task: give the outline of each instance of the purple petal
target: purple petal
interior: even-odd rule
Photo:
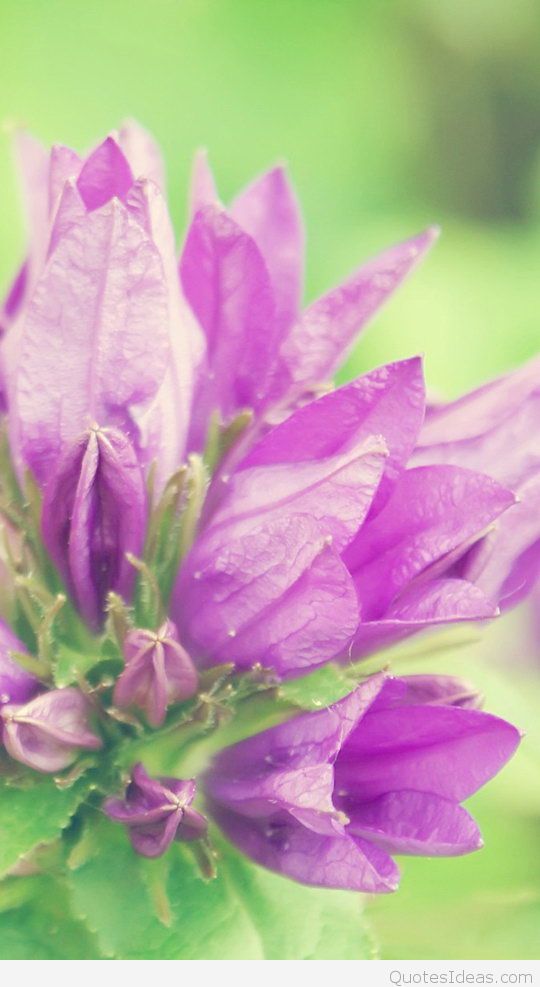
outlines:
[[[516,750],[520,739],[519,732],[504,720],[477,710],[448,706],[407,706],[369,711],[349,737],[335,765],[337,791],[341,797],[368,802],[390,792],[407,789],[431,793],[447,799],[459,802],[471,795],[499,771]]]
[[[514,372],[495,380],[451,403],[438,406],[430,410],[420,436],[414,458],[417,463],[449,463],[482,470],[514,489],[540,470],[540,451],[537,440],[537,425],[540,414],[540,358],[536,357]]]
[[[77,689],[67,688],[44,693],[23,706],[5,707],[1,715],[4,721],[3,742],[10,756],[36,770],[48,773],[61,770],[69,765],[76,758],[78,748],[99,749],[103,743],[88,727],[89,704],[86,698]]]
[[[209,776],[212,780],[237,782],[244,779],[254,780],[267,774],[285,769],[292,771],[333,762],[346,738],[376,699],[384,685],[385,679],[383,675],[376,675],[371,677],[346,697],[328,708],[318,712],[302,714],[274,727],[259,733],[233,746],[226,748],[215,758]]]
[[[207,821],[203,815],[189,806],[196,793],[196,784],[193,779],[187,780],[168,778],[154,779],[148,776],[142,764],[135,765],[123,800],[112,798],[106,799],[103,806],[104,811],[110,818],[127,826],[134,849],[143,856],[154,857],[162,855],[174,840],[192,840],[201,838],[207,830]]]
[[[161,779],[154,779],[149,776],[141,763],[137,763],[133,769],[130,783],[127,787],[124,800],[110,798],[104,801],[104,809],[107,815],[116,821],[127,824],[142,824],[146,822],[150,823],[167,820],[174,802],[168,798]]]
[[[351,647],[351,656],[359,658],[396,643],[412,634],[445,624],[463,621],[490,619],[498,614],[498,607],[475,585],[459,579],[435,579],[425,584],[415,585],[401,595],[382,620],[360,622]]]
[[[382,436],[388,449],[385,471],[376,499],[376,506],[380,509],[413,449],[423,420],[425,396],[421,360],[414,358],[381,367],[359,378],[355,381],[301,408],[285,421],[273,429],[255,445],[240,465],[241,469],[255,466],[316,460],[350,450],[372,435]]]
[[[260,520],[261,515],[283,517],[291,513],[304,513],[318,520],[322,530],[332,537],[335,550],[341,552],[352,539],[367,516],[380,480],[387,456],[386,446],[381,438],[371,436],[349,450],[320,460],[250,467],[235,472],[228,482],[226,498],[212,520],[212,527],[234,521]]]
[[[314,520],[304,515],[293,515],[283,519],[272,519],[245,533],[231,525],[201,539],[192,552],[178,584],[175,597],[179,620],[183,619],[187,637],[194,645],[189,649],[207,664],[232,661],[239,667],[249,667],[259,662],[283,675],[320,664],[345,651],[358,623],[357,601],[350,577],[328,540]]]
[[[155,464],[154,495],[159,496],[165,483],[185,456],[188,428],[194,383],[194,368],[201,358],[202,334],[187,303],[181,294],[177,268],[174,234],[164,197],[154,183],[144,181],[135,183],[126,200],[127,209],[140,223],[157,248],[162,264],[168,300],[168,321],[166,325],[169,350],[169,358],[163,381],[150,405],[135,414],[140,435],[139,442],[146,465]]]
[[[134,452],[128,440],[120,432],[91,430],[64,455],[45,488],[42,518],[43,539],[52,557],[71,589],[79,609],[92,626],[99,625],[107,592],[112,589],[129,600],[135,573],[126,558],[127,551],[140,556],[144,543],[146,520],[146,493],[144,479]]]
[[[11,431],[17,464],[28,463],[41,483],[47,478],[61,448],[78,437],[93,419],[99,423],[128,427],[132,411],[152,399],[163,379],[169,354],[166,327],[167,300],[161,261],[152,241],[116,198],[102,209],[86,215],[66,231],[55,250],[29,304],[23,329],[13,394]]]
[[[430,793],[400,790],[382,795],[374,801],[350,805],[345,801],[344,808],[351,821],[347,832],[374,842],[388,853],[436,856],[452,856],[468,853],[480,848],[483,844],[477,825],[465,809],[453,802]]]
[[[60,242],[66,235],[70,235],[72,230],[85,225],[86,208],[77,188],[76,182],[73,177],[64,182],[60,192],[56,209],[52,222],[48,246],[47,259],[50,259]]]
[[[472,549],[457,572],[478,583],[485,591],[505,607],[515,604],[527,593],[538,577],[540,565],[540,450],[537,438],[537,425],[540,413],[540,360],[535,358],[516,371],[487,384],[454,402],[431,410],[419,440],[419,447],[415,454],[416,462],[447,462],[480,468],[514,489],[520,500],[499,522],[496,528],[477,547]]]
[[[401,699],[401,703],[417,705],[422,704],[450,705],[469,708],[479,708],[483,701],[483,697],[471,683],[463,679],[445,675],[427,675],[411,675],[397,681],[405,687],[405,693]]]
[[[4,333],[10,323],[14,320],[20,309],[27,289],[28,279],[28,263],[26,260],[20,267],[11,283],[6,296],[1,306],[0,319],[0,333]]]
[[[345,357],[360,330],[396,289],[437,237],[438,230],[432,227],[416,237],[385,251],[360,268],[350,279],[309,306],[289,334],[282,348],[282,353],[293,379],[298,383],[308,384],[331,378]]]
[[[193,217],[199,210],[208,205],[221,205],[213,174],[210,167],[207,153],[205,149],[200,149],[196,152],[193,161],[189,197],[189,204],[190,216]]]
[[[288,328],[297,316],[301,301],[303,282],[304,231],[298,203],[284,167],[276,167],[257,179],[238,195],[231,206],[231,216],[253,239],[261,252],[269,271],[276,300],[276,317],[279,327]]]
[[[49,184],[49,213],[52,215],[61,197],[66,181],[77,178],[81,169],[82,161],[78,154],[70,148],[62,145],[54,145],[51,150],[50,159]]]
[[[481,535],[488,525],[514,502],[514,495],[487,476],[451,466],[433,466],[405,470],[395,487],[392,497],[378,516],[365,524],[355,541],[345,553],[344,561],[355,576],[363,620],[374,620],[386,616],[388,607],[397,594],[405,588],[412,579],[435,562],[462,545],[467,545],[472,536]]]
[[[119,706],[136,705],[145,710],[149,723],[158,726],[163,722],[169,704],[189,699],[197,691],[198,675],[189,655],[178,642],[176,629],[172,621],[168,621],[156,632],[136,630],[128,632],[124,644],[126,667],[117,680],[114,691],[114,703]]]
[[[26,131],[17,131],[13,140],[16,169],[21,186],[29,246],[30,266],[33,279],[45,255],[49,221],[48,204],[49,154],[43,144]]]
[[[116,681],[113,698],[115,705],[120,707],[137,706],[144,710],[149,723],[155,726],[161,725],[165,718],[168,702],[168,692],[162,645],[147,646],[146,652],[142,650],[124,670]]]
[[[77,182],[78,190],[88,210],[93,211],[103,206],[116,196],[120,199],[124,199],[133,183],[133,176],[127,160],[113,137],[109,137],[96,148],[86,160],[80,172]]]
[[[161,152],[157,143],[149,132],[134,120],[128,120],[122,126],[119,133],[119,144],[131,168],[132,173],[136,179],[143,177],[153,182],[163,191],[165,190],[165,169]]]
[[[196,214],[189,229],[180,264],[180,275],[185,295],[206,336],[206,360],[195,401],[192,447],[203,443],[210,413],[218,408],[225,420],[243,407],[257,407],[268,394],[275,366],[278,328],[275,321],[273,296],[268,272],[254,241],[221,209],[209,205]]]
[[[165,822],[149,823],[138,826],[130,827],[129,833],[132,844],[136,852],[143,856],[150,858],[158,857],[165,853],[173,841],[182,820],[180,811],[172,812]]]
[[[212,812],[228,838],[244,853],[263,866],[307,885],[331,888],[341,888],[371,893],[395,891],[399,878],[399,871],[391,859],[384,852],[364,841],[343,835],[337,836],[324,836],[307,829],[291,818],[273,821],[263,820],[249,820],[214,806]]]
[[[0,706],[8,703],[15,704],[21,704],[27,702],[41,687],[41,683],[33,676],[19,665],[10,657],[10,651],[25,653],[26,649],[23,643],[17,639],[10,629],[4,622],[0,620]]]
[[[124,801],[120,799],[110,798],[103,803],[103,809],[108,816],[116,822],[131,826],[137,826],[152,825],[166,822],[175,811],[173,804],[165,804],[162,797],[159,803],[152,807],[134,802]]]
[[[524,483],[519,490],[519,500],[498,522],[494,530],[468,552],[457,568],[460,575],[472,580],[487,594],[499,603],[502,609],[507,609],[521,600],[530,592],[540,576],[540,472]]]
[[[288,811],[309,828],[320,831],[317,825],[317,817],[334,819],[336,812],[332,801],[333,787],[333,770],[330,764],[321,763],[295,769],[275,770],[253,778],[240,779],[223,777],[217,769],[212,772],[205,786],[212,798],[247,817],[254,818],[268,816],[269,806]]]

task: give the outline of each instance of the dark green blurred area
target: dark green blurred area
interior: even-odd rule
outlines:
[[[44,140],[87,148],[127,116],[135,116],[158,136],[167,160],[172,211],[180,237],[185,211],[186,184],[192,152],[199,144],[208,147],[225,198],[275,159],[287,159],[304,207],[308,231],[308,298],[322,291],[372,253],[437,221],[444,234],[431,256],[375,322],[349,362],[342,379],[389,359],[424,352],[429,386],[441,394],[454,394],[527,358],[539,348],[540,186],[540,5],[534,0],[183,0],[0,0],[0,119],[6,121],[6,135],[0,145],[1,214],[0,235],[0,280],[6,284],[21,258],[24,241],[7,135],[10,125],[24,124]],[[477,678],[486,691],[488,705],[529,730],[522,751],[505,773],[473,803],[486,837],[486,848],[474,857],[450,861],[405,861],[402,891],[373,903],[372,916],[384,956],[416,958],[527,958],[540,956],[540,656],[523,632],[523,616],[491,630],[485,643],[439,659],[436,667]],[[518,676],[512,672],[512,660],[522,659]]]

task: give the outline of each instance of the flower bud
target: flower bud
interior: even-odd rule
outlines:
[[[60,771],[70,765],[76,759],[79,748],[96,749],[102,746],[101,740],[89,729],[88,720],[90,709],[87,698],[74,687],[49,691],[23,705],[7,704],[0,709],[0,721],[2,725],[2,741],[9,755],[16,760],[38,771],[48,773]]]
[[[25,652],[25,647],[15,636],[7,626],[0,621],[0,708],[6,704],[23,703],[32,698],[40,688],[40,682],[32,675],[16,663],[11,656],[10,652]]]
[[[148,775],[141,763],[135,765],[123,799],[108,798],[104,804],[104,811],[112,820],[125,824],[128,828],[131,842],[137,853],[147,857],[161,856],[174,840],[194,840],[204,836],[207,829],[207,821],[203,815],[190,807],[196,793],[196,781],[170,778],[151,779]]]
[[[44,496],[42,530],[44,541],[53,559],[67,583],[83,616],[93,628],[100,625],[107,593],[112,590],[129,599],[133,587],[134,572],[126,558],[126,552],[140,555],[144,542],[146,519],[146,494],[143,476],[133,448],[128,439],[117,430],[92,428],[75,442],[61,460],[46,487]]]
[[[124,657],[126,666],[116,683],[113,702],[122,707],[134,705],[144,710],[149,723],[158,727],[164,720],[167,708],[172,703],[186,700],[196,693],[198,682],[197,672],[189,655],[179,642],[176,625],[168,619],[157,631],[138,629],[128,632],[124,644]]]

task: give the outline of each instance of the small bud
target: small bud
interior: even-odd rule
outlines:
[[[9,755],[16,760],[38,771],[52,773],[62,770],[75,760],[79,748],[96,749],[102,746],[101,739],[91,732],[88,724],[89,704],[85,696],[75,688],[66,688],[46,692],[23,705],[8,704],[0,708],[0,721],[2,725],[2,741]]]
[[[16,638],[7,626],[0,622],[0,707],[9,704],[18,704],[27,702],[40,690],[41,682],[13,660],[12,654],[19,652],[24,653],[26,649],[22,643]]]
[[[97,628],[102,620],[107,594],[112,590],[128,600],[132,591],[135,573],[126,558],[127,551],[137,555],[142,551],[146,522],[146,493],[143,475],[129,440],[117,430],[92,428],[74,443],[60,461],[45,489],[42,528],[44,541],[53,559],[71,590],[81,613],[92,627]]]
[[[208,823],[202,814],[190,807],[196,793],[196,784],[194,780],[184,780],[166,777],[152,780],[139,762],[134,768],[123,799],[108,798],[104,804],[104,811],[114,821],[122,823],[128,827],[131,842],[136,852],[146,857],[157,857],[162,855],[174,840],[195,840],[205,836]]]
[[[129,630],[124,642],[124,658],[126,666],[117,681],[114,691],[114,703],[121,707],[134,705],[144,710],[149,723],[158,727],[164,720],[167,708],[172,703],[186,700],[195,694],[198,684],[197,672],[189,655],[178,641],[177,628],[168,619],[156,632],[144,629]]]

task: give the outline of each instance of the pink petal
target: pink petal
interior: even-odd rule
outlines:
[[[288,328],[297,317],[301,301],[303,284],[304,250],[304,231],[299,206],[285,169],[281,167],[276,167],[263,175],[241,192],[231,205],[231,215],[236,221],[253,239],[261,252],[269,271],[276,300],[276,316],[279,327]]]
[[[380,509],[413,449],[423,419],[425,395],[421,359],[414,358],[381,367],[299,409],[285,421],[271,430],[252,449],[240,465],[241,469],[254,466],[311,461],[334,455],[356,447],[364,440],[373,435],[382,436],[388,450],[384,474],[376,498],[376,506]]]
[[[363,441],[349,451],[322,459],[296,463],[249,467],[233,474],[227,486],[227,497],[212,519],[212,526],[234,521],[259,523],[261,516],[285,516],[291,513],[304,513],[316,519],[324,532],[332,536],[334,548],[339,552],[350,542],[367,515],[382,475],[387,454],[383,440],[373,436]]]
[[[309,384],[331,378],[347,354],[359,331],[392,294],[436,239],[439,230],[432,227],[416,237],[385,251],[360,268],[349,280],[310,305],[290,332],[282,348],[282,354],[294,381],[298,383]]]
[[[163,379],[168,357],[168,343],[166,329],[167,298],[161,262],[153,243],[117,199],[103,208],[84,216],[67,230],[53,253],[30,302],[22,330],[12,397],[12,437],[17,465],[28,463],[40,481],[45,480],[62,446],[75,440],[93,420],[101,424],[128,426],[133,410],[152,399]]]
[[[388,709],[372,710],[363,718],[357,730],[351,733],[336,765],[336,790],[355,800],[370,801],[390,792],[407,789],[432,793],[443,798],[459,802],[468,797],[495,775],[514,753],[520,741],[520,734],[510,723],[481,711],[450,706],[407,705]]]
[[[372,893],[390,892],[396,889],[399,879],[399,871],[391,859],[382,851],[362,839],[345,836],[324,836],[310,831],[294,820],[274,828],[266,820],[258,822],[245,819],[241,816],[213,809],[214,814],[220,826],[228,837],[241,851],[269,869],[307,885],[330,888],[341,888]]]
[[[467,546],[472,535],[481,535],[488,525],[514,502],[513,495],[490,478],[472,471],[449,466],[432,466],[404,471],[384,509],[372,520],[367,522],[345,555],[345,561],[355,578],[361,603],[363,621],[384,617],[391,601],[416,576],[433,563],[462,545]]]
[[[207,153],[205,149],[199,149],[196,153],[193,160],[189,198],[189,202],[190,216],[193,217],[199,210],[208,205],[221,205],[213,174],[210,167]]]
[[[167,331],[170,356],[163,381],[151,404],[136,415],[143,457],[147,464],[155,463],[154,494],[158,497],[165,483],[185,457],[188,426],[194,386],[195,368],[200,361],[203,345],[202,334],[182,294],[178,276],[174,235],[165,200],[159,189],[150,181],[135,182],[126,199],[127,208],[139,221],[157,249],[162,263],[168,302],[168,319],[164,326]]]
[[[346,650],[358,621],[356,594],[347,571],[314,520],[304,515],[293,515],[284,519],[269,520],[257,529],[236,535],[228,526],[222,541],[219,533],[200,541],[192,553],[177,587],[176,598],[179,620],[183,619],[192,651],[208,664],[233,661],[240,667],[250,667],[257,662],[285,674],[317,665]]]
[[[164,192],[165,188],[165,167],[159,146],[150,133],[134,120],[129,120],[123,123],[118,136],[118,142],[129,164],[133,175],[135,179],[144,178],[153,182]]]
[[[52,216],[64,189],[66,181],[77,178],[80,172],[82,161],[78,154],[70,148],[62,145],[54,145],[51,150],[50,161],[49,186],[49,211]]]
[[[388,853],[437,856],[452,856],[471,852],[480,848],[483,844],[477,825],[467,811],[454,802],[433,794],[419,791],[400,791],[386,793],[373,801],[346,807],[350,822],[348,832],[374,842]]]
[[[396,643],[412,634],[450,623],[494,618],[498,612],[496,605],[474,584],[458,579],[439,579],[418,585],[414,585],[400,596],[384,618],[379,620],[360,622],[350,651],[354,658],[359,658]]]
[[[268,394],[275,368],[278,327],[275,321],[273,296],[267,269],[255,244],[225,212],[217,207],[208,206],[197,213],[190,227],[180,263],[181,280],[185,296],[205,334],[206,342],[206,364],[195,400],[192,447],[203,442],[210,414],[217,408],[226,419],[243,407],[258,407]]]
[[[77,182],[78,190],[88,210],[93,211],[108,203],[115,196],[120,199],[124,199],[133,183],[133,176],[127,160],[113,137],[109,137],[96,148],[86,160],[80,172]]]

